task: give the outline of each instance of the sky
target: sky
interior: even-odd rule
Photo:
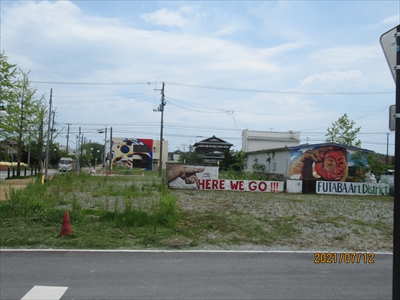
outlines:
[[[189,146],[214,135],[234,145],[233,150],[242,150],[242,130],[270,131],[279,132],[300,131],[301,143],[324,143],[328,127],[345,113],[361,130],[358,136],[362,143],[361,147],[384,154],[394,155],[394,133],[389,130],[389,106],[395,104],[395,83],[380,43],[380,36],[399,24],[399,1],[205,1],[16,1],[0,0],[0,48],[12,63],[28,73],[38,99],[43,96],[48,106],[52,90],[52,108],[55,112],[55,126],[59,133],[56,141],[66,146],[68,126],[70,130],[69,146],[74,148],[79,129],[86,141],[104,143],[104,134],[98,131],[113,128],[113,137],[160,139],[161,113],[157,110],[161,102],[161,91],[164,82],[165,103],[163,121],[163,135],[169,146],[168,151],[187,150]]]

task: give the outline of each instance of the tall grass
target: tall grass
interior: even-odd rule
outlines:
[[[45,187],[39,183],[41,178],[37,177],[34,182],[30,182],[26,188],[27,189],[15,190],[10,189],[8,192],[8,197],[10,200],[2,202],[0,206],[0,210],[1,216],[6,215],[10,217],[20,215],[22,216],[27,215],[34,214],[53,206],[55,204],[50,200],[45,198]]]
[[[25,189],[13,191],[9,200],[0,204],[0,218],[23,217],[39,220],[38,216],[47,222],[53,220],[58,223],[62,220],[63,213],[67,210],[77,218],[91,220],[91,216],[96,215],[99,222],[110,222],[111,225],[119,228],[124,227],[162,226],[173,227],[178,217],[178,214],[174,197],[166,187],[154,180],[141,182],[133,177],[100,177],[82,173],[78,175],[69,173],[55,176],[49,183],[41,184],[39,179],[28,185]],[[98,198],[95,208],[91,203],[93,198]]]
[[[115,226],[119,228],[126,227],[161,226],[173,227],[178,219],[178,214],[175,197],[170,193],[168,189],[161,189],[162,191],[159,200],[150,202],[147,206],[139,201],[134,208],[134,202],[132,197],[124,197],[124,203],[123,210],[118,209],[119,207],[119,200],[114,200],[114,210],[110,211],[106,210],[101,213],[100,220],[104,221],[105,220],[113,222]]]

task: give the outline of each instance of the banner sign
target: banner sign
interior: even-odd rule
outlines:
[[[243,180],[235,180],[213,179],[206,179],[204,180],[199,180],[199,190],[217,190],[240,191],[263,192],[283,192],[284,182],[270,181],[265,181]]]
[[[244,180],[232,180],[218,179],[218,166],[202,166],[178,164],[167,164],[167,180],[169,188],[172,188],[206,190],[216,190],[239,191],[264,192],[283,192],[284,186],[284,181],[266,181]]]
[[[352,182],[346,182],[324,181],[317,181],[316,186],[316,194],[334,194],[357,195],[389,195],[389,185],[387,184],[364,183]]]
[[[219,170],[218,166],[201,166],[195,165],[173,164],[167,164],[167,181],[170,188],[198,189],[199,189],[199,180],[205,180],[218,179],[219,175]]]

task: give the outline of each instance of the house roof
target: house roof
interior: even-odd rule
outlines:
[[[213,136],[209,138],[195,143],[194,146],[196,147],[206,145],[219,146],[223,145],[224,146],[233,146],[233,144],[227,142],[219,138],[214,135]]]
[[[336,143],[321,143],[317,144],[302,144],[297,146],[293,146],[287,147],[288,146],[278,148],[268,149],[259,150],[246,152],[246,154],[257,154],[273,152],[281,152],[286,151],[290,152],[291,151],[295,151],[299,150],[303,148],[317,148],[327,146],[333,146],[342,147],[350,150],[357,151],[361,151],[366,153],[373,152],[372,150],[365,149],[352,146],[345,145]]]
[[[13,140],[4,140],[0,142],[0,147],[3,148],[12,148],[16,147],[17,143],[17,141]]]
[[[276,137],[269,137],[255,136],[254,136],[246,138],[249,140],[257,140],[270,141],[293,142],[299,142],[299,140],[297,139],[292,138]]]
[[[216,151],[211,151],[213,152],[208,152],[203,154],[203,157],[206,158],[221,158],[221,157],[223,158],[224,157],[223,153],[219,152],[220,153],[216,153]]]

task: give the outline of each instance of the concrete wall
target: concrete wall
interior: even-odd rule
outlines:
[[[262,153],[255,153],[247,154],[246,165],[246,171],[254,171],[253,167],[254,163],[266,165],[264,171],[270,173],[283,174],[286,178],[289,174],[290,154],[288,151],[270,152],[267,151]]]
[[[158,170],[159,166],[160,154],[160,140],[153,140],[153,170]],[[163,148],[162,151],[163,152],[162,159],[163,168],[165,171],[166,165],[166,164],[168,161],[168,141],[164,139],[162,147]]]

